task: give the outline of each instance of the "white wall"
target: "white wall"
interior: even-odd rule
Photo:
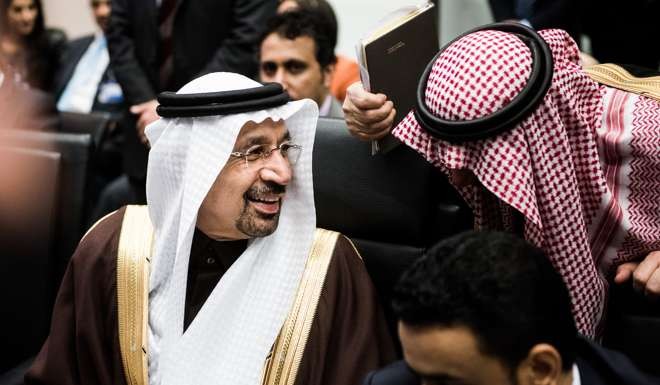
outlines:
[[[42,0],[44,7],[44,12],[46,19],[46,25],[60,28],[65,31],[70,39],[79,37],[86,34],[92,33],[95,29],[95,24],[91,12],[89,0]],[[144,1],[142,0],[133,0],[136,1]]]
[[[375,24],[388,13],[401,7],[423,3],[419,0],[327,0],[333,5],[339,21],[339,34],[337,50],[341,54],[354,57],[355,53],[354,47],[357,41]],[[439,9],[440,17],[439,29],[442,43],[447,42],[462,32],[472,27],[490,22],[492,18],[486,0],[441,0]]]

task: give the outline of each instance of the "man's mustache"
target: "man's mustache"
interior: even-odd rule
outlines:
[[[246,198],[255,199],[259,199],[266,195],[277,194],[283,194],[286,190],[286,186],[273,182],[269,181],[262,184],[264,185],[250,187],[245,193],[244,196]]]

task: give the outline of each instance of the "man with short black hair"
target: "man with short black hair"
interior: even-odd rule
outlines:
[[[260,80],[264,82],[276,82],[281,84],[294,100],[309,98],[315,101],[319,107],[321,117],[343,118],[343,112],[340,102],[330,94],[329,89],[336,60],[331,22],[322,12],[316,9],[302,7],[292,11],[288,11],[275,16],[269,21],[266,29],[261,36],[260,42],[259,73]]]
[[[644,385],[658,383],[639,372],[623,355],[607,350],[578,336],[572,314],[569,293],[561,277],[541,250],[510,234],[491,232],[466,232],[436,244],[403,275],[395,290],[393,306],[399,321],[399,333],[406,363],[412,372],[401,362],[369,375],[364,383],[374,385],[417,383],[412,371],[421,377],[423,384],[461,383],[474,385],[487,384],[491,385],[536,384],[559,385],[633,384]]]

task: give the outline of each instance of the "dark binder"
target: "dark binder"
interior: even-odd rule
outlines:
[[[422,6],[405,8],[394,12],[392,17],[360,42],[358,49],[358,60],[361,66],[361,78],[366,89],[373,93],[383,93],[393,102],[396,112],[393,127],[397,125],[408,113],[415,104],[415,96],[417,85],[423,71],[428,63],[439,50],[439,43],[437,29],[437,10],[431,2]],[[386,153],[401,142],[389,134],[384,138],[379,140],[372,147],[372,153]]]

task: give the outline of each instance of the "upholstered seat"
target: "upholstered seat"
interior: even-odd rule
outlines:
[[[390,310],[391,291],[401,272],[430,246],[440,239],[470,228],[472,224],[471,213],[443,175],[412,150],[402,145],[384,155],[371,156],[371,144],[351,137],[343,120],[320,118],[318,124],[314,147],[313,170],[317,226],[341,232],[354,242],[363,259],[380,296],[393,332],[395,323]]]
[[[50,316],[54,297],[55,255],[53,248],[56,235],[56,218],[58,182],[61,169],[61,154],[54,152],[12,147],[3,142],[0,152],[0,174],[2,181],[0,188],[0,292],[2,296],[0,339],[2,346],[0,350],[0,373],[4,372],[37,352],[48,332]]]

